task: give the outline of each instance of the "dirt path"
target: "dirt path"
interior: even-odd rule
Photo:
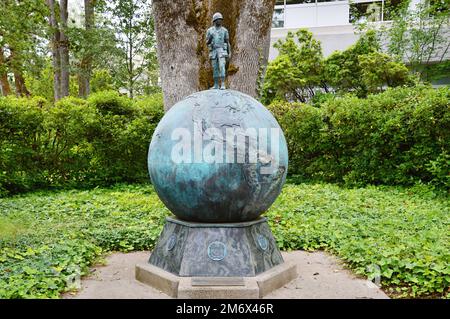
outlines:
[[[388,298],[376,285],[369,281],[357,278],[349,271],[345,269],[336,258],[323,252],[315,252],[295,251],[282,254],[286,261],[292,260],[297,263],[299,276],[287,285],[270,294],[265,298],[292,298],[296,299],[309,298],[333,298],[352,299],[366,298],[381,299]],[[107,259],[107,265],[93,268],[92,273],[88,278],[83,279],[81,283],[82,288],[77,294],[65,294],[62,298],[104,298],[121,299],[134,298],[138,299],[171,298],[166,295],[135,280],[134,275],[135,264],[148,260],[150,252],[134,252],[129,254],[119,253],[111,254]]]

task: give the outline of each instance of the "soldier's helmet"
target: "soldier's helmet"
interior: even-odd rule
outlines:
[[[223,21],[223,17],[221,13],[217,12],[215,14],[214,12],[213,19],[212,18],[213,22],[214,22],[219,19],[222,19]]]

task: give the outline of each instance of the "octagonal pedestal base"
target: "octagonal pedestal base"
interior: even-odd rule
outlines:
[[[151,255],[148,263],[136,265],[136,279],[153,287],[173,297],[184,298],[260,298],[296,278],[297,274],[296,265],[284,262],[265,218],[260,218],[254,221],[237,223],[192,223],[173,218],[167,218],[166,223],[155,248]]]
[[[269,227],[265,218],[259,218],[255,221],[235,223],[198,223],[188,222],[173,218],[167,218],[166,223],[156,246],[149,259],[149,263],[175,275],[182,277],[252,277],[264,272],[279,264],[283,263],[283,259],[277,247]]]
[[[261,298],[273,291],[285,285],[297,277],[297,268],[295,263],[289,262],[280,264],[265,272],[253,277],[180,277],[147,263],[137,264],[135,271],[135,276],[137,280],[154,288],[174,298],[187,299],[256,299]]]

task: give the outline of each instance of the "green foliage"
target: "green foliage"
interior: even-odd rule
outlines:
[[[9,193],[17,193],[39,188],[52,187],[89,187],[125,181],[142,181],[148,179],[146,159],[148,145],[156,125],[163,115],[163,105],[161,93],[135,101],[110,90],[91,95],[88,101],[71,97],[60,100],[54,107],[41,98],[26,99],[0,98],[0,196]]]
[[[289,31],[285,40],[278,40],[274,47],[280,52],[276,59],[268,65],[263,86],[263,90],[262,99],[265,103],[269,103],[275,99],[294,100],[304,102],[314,95],[314,91],[315,87],[324,85],[323,80],[323,59],[321,46],[320,42],[314,39],[312,33],[305,29],[300,29],[295,34]]]
[[[316,174],[316,165],[317,160],[316,156],[321,153],[321,149],[326,148],[324,134],[326,126],[322,119],[323,110],[305,104],[300,104],[274,103],[269,108],[274,114],[283,130],[288,145],[289,161],[289,173],[299,175],[306,179],[321,173],[319,170]]]
[[[88,103],[95,106],[103,115],[123,115],[132,116],[134,111],[132,100],[125,96],[121,96],[118,92],[114,91],[102,91],[97,93],[90,96],[88,100]]]
[[[323,58],[320,42],[314,39],[311,32],[301,29],[295,33],[289,32],[286,39],[278,41],[274,46],[279,51],[279,55],[268,65],[262,88],[261,101],[267,105],[275,101],[302,102],[309,102],[318,107],[318,101],[328,99],[331,89],[340,95],[351,92],[360,97],[365,97],[369,93],[377,93],[382,91],[387,87],[393,87],[405,85],[415,85],[416,82],[406,66],[390,56],[380,52],[380,46],[377,33],[372,30],[363,33],[355,44],[344,51],[336,51],[326,59]]]
[[[338,97],[328,100],[319,108],[303,104],[274,103],[270,107],[284,131],[288,144],[290,159],[290,173],[299,175],[305,179],[313,179],[357,185],[375,184],[410,185],[419,181],[428,182],[434,180],[437,185],[449,187],[445,154],[450,153],[450,88],[435,89],[420,86],[412,88],[395,88],[376,95],[370,95],[365,99],[350,96]]]
[[[415,4],[413,7],[409,6],[407,1],[396,10],[390,13],[391,23],[372,32],[376,32],[382,41],[387,44],[387,53],[395,58],[399,61],[405,61],[412,71],[419,74],[422,80],[429,81],[438,79],[449,74],[442,71],[448,70],[448,54],[450,47],[450,43],[448,40],[448,26],[450,22],[449,7],[448,0],[440,1],[425,1]],[[370,25],[364,25],[360,27],[366,30],[370,28]],[[431,62],[435,64],[430,67]]]
[[[157,87],[158,77],[158,67],[156,55],[156,39],[154,29],[154,23],[151,8],[151,3],[144,0],[113,0],[105,2],[105,12],[115,17],[109,21],[108,26],[115,34],[115,44],[118,49],[114,56],[113,70],[114,78],[117,87],[126,88],[130,97],[141,95],[145,93],[154,92],[154,87]]]
[[[448,231],[450,211],[448,197],[437,195],[425,187],[408,188],[376,187],[353,189],[342,189],[335,185],[318,184],[314,185],[309,184],[293,185],[288,184],[267,214],[271,228],[279,246],[283,249],[328,250],[336,254],[358,273],[371,279],[380,274],[380,282],[385,291],[393,297],[423,297],[427,296],[442,297],[449,294],[450,276],[448,265],[450,258],[450,240]]]
[[[151,187],[152,186],[119,186],[109,189],[98,189],[90,191],[73,191],[54,193],[36,193],[21,197],[0,200],[0,298],[57,298],[61,292],[77,288],[77,277],[88,274],[88,266],[95,262],[103,252],[114,251],[147,250],[153,248],[161,230],[164,219],[168,212]],[[10,230],[10,225],[21,225],[14,231]]]
[[[375,93],[383,91],[383,86],[395,87],[414,83],[408,69],[404,64],[396,62],[388,55],[380,52],[374,52],[359,56],[359,62],[362,72],[361,74],[363,83],[364,83],[369,93]]]
[[[113,90],[114,88],[113,83],[113,79],[108,70],[104,69],[100,69],[98,70],[94,70],[91,80],[90,85],[91,83],[91,92],[96,93],[96,92]]]
[[[88,274],[88,267],[101,251],[100,248],[84,240],[60,240],[62,241],[41,246],[35,249],[28,247],[22,250],[8,248],[4,248],[0,254],[0,268],[2,271],[0,275],[0,298],[59,298],[60,292],[77,288],[76,281],[80,276]]]
[[[120,88],[128,91],[131,96],[157,93],[158,87],[158,65],[156,55],[156,42],[150,2],[142,0],[121,0],[101,1],[91,0],[85,2],[91,9],[86,20],[78,14],[72,17],[73,13],[84,11],[82,1],[75,1],[76,8],[69,9],[68,25],[63,30],[58,1],[54,1],[56,5],[56,17],[61,30],[67,38],[70,54],[70,65],[61,67],[70,74],[70,96],[86,95],[89,78],[93,76],[93,92]],[[49,5],[47,1],[25,0],[1,0],[0,5],[0,45],[0,74],[6,81],[7,92],[23,96],[44,96],[48,101],[53,101],[53,72],[50,66],[49,59],[54,33],[57,28],[49,26]],[[102,70],[108,73],[99,74],[94,70]],[[55,41],[55,45],[59,46],[62,42]],[[22,78],[26,79],[25,84]]]
[[[309,102],[312,105],[316,107],[321,107],[321,105],[324,105],[328,100],[336,98],[334,93],[330,93],[316,92]]]
[[[273,231],[279,247],[284,250],[299,249],[311,250],[326,249],[338,255],[360,274],[372,278],[374,266],[380,267],[382,288],[396,296],[396,287],[407,296],[442,296],[449,292],[450,274],[448,268],[450,242],[448,231],[450,209],[447,198],[424,186],[411,188],[375,187],[347,189],[327,184],[303,184],[297,185],[288,183],[279,197],[266,215]],[[169,213],[150,185],[118,185],[112,188],[87,191],[74,190],[62,192],[42,192],[0,199],[0,298],[57,298],[60,292],[76,289],[78,276],[87,274],[88,266],[95,262],[102,253],[113,251],[147,250],[153,248],[164,223],[164,219]]]
[[[42,52],[46,52],[46,44],[41,41],[47,30],[47,23],[46,18],[48,14],[48,10],[44,1],[26,0],[19,1],[13,0],[2,0],[0,3],[0,34],[0,70],[0,74],[5,73],[14,74],[14,77],[23,75],[26,71],[30,74],[38,75],[40,71],[45,65],[45,60]],[[16,88],[16,94],[26,93]],[[21,80],[17,78],[14,80]]]
[[[354,92],[359,96],[365,96],[367,92],[366,84],[363,80],[363,70],[359,58],[361,56],[376,52],[381,48],[376,35],[372,30],[360,35],[360,37],[357,42],[344,51],[336,51],[327,58],[325,62],[325,77],[327,81],[333,88],[339,92]]]
[[[116,57],[123,54],[122,50],[116,46],[117,42],[116,35],[114,31],[109,25],[111,17],[105,19],[103,9],[103,1],[97,1],[89,0],[92,11],[91,16],[88,15],[86,22],[86,15],[84,15],[82,24],[71,24],[66,32],[70,40],[71,58],[71,70],[72,74],[76,74],[79,80],[91,77],[91,92],[96,92],[114,89],[113,85],[114,81],[112,75],[118,67]]]
[[[45,61],[45,67],[42,68],[39,74],[35,75],[29,73],[25,74],[25,83],[29,92],[31,96],[36,97],[42,97],[49,101],[54,101],[53,79],[54,75],[53,72],[53,68],[49,62],[50,61]],[[78,81],[75,76],[71,76],[69,80],[69,96],[74,97],[78,97]]]
[[[24,191],[41,184],[42,180],[39,176],[39,169],[35,164],[39,157],[38,137],[44,132],[43,124],[44,120],[42,109],[47,106],[47,102],[43,98],[22,99],[11,97],[6,98],[0,98],[0,193]]]
[[[431,160],[426,166],[427,170],[431,173],[433,177],[432,182],[438,186],[443,187],[450,188],[450,155],[447,151],[443,151],[435,160]]]
[[[25,79],[25,83],[32,97],[33,96],[37,96],[44,97],[48,101],[53,101],[54,97],[53,84],[53,69],[50,63],[47,63],[44,68],[42,68],[37,76],[33,76],[30,74],[26,74]]]

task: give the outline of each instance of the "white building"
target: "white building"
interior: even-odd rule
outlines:
[[[370,21],[375,21],[382,24],[390,20],[390,13],[392,9],[400,4],[403,0],[390,0],[389,4],[382,0],[277,0],[275,7],[271,33],[271,46],[269,56],[269,61],[277,56],[277,51],[272,46],[278,39],[286,37],[288,31],[295,31],[301,28],[307,28],[314,34],[315,38],[321,41],[324,56],[326,57],[336,50],[344,50],[354,43],[359,38],[356,34],[352,23],[358,20],[370,19]],[[411,0],[410,6],[413,6],[421,0]]]

